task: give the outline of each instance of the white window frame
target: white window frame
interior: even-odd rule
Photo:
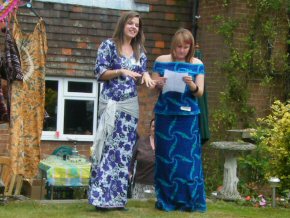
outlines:
[[[97,81],[93,79],[68,78],[62,77],[46,77],[46,80],[54,81],[58,81],[58,87],[57,110],[57,116],[56,131],[42,131],[42,135],[41,140],[58,141],[68,141],[72,140],[77,141],[93,141],[96,133],[97,123],[98,100],[99,90]],[[87,100],[94,101],[94,106],[95,106],[93,114],[93,135],[81,135],[63,134],[64,128],[63,130],[64,124],[64,104],[65,100]],[[86,93],[68,92],[68,82],[91,82],[93,86],[92,93]]]

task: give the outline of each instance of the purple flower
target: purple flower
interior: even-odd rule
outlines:
[[[130,121],[131,119],[131,117],[128,113],[126,116],[126,121]]]
[[[112,197],[111,198],[110,190],[109,189],[105,189],[104,192],[103,197],[104,197],[106,202],[111,201]]]
[[[94,179],[96,176],[96,171],[94,170],[93,169],[91,175]]]
[[[107,171],[110,169],[109,166],[108,161],[106,160],[103,166],[103,168],[106,172]]]
[[[123,191],[122,186],[122,184],[120,180],[115,180],[117,181],[112,181],[110,188],[111,192],[112,190],[112,195],[115,197],[120,193]]]
[[[113,151],[114,150],[110,150],[109,153],[109,160],[111,164],[112,167],[114,168],[116,165],[117,164],[121,162],[121,154],[119,150]]]
[[[124,178],[125,177],[125,173],[124,172],[120,172],[119,175],[120,178]]]
[[[125,113],[121,112],[123,113],[120,113],[120,117],[121,119],[125,117]]]
[[[262,194],[261,193],[258,197],[260,198],[259,202],[259,206],[264,207],[265,207],[267,203],[266,200]]]
[[[102,43],[100,47],[100,49],[104,50],[106,48],[107,44],[106,43]]]
[[[131,143],[131,141],[135,141],[136,135],[135,137],[135,132],[134,131],[130,131],[128,134],[128,139]]]
[[[115,157],[116,163],[121,163],[121,154],[120,150],[117,150],[115,153]]]
[[[96,198],[99,197],[99,192],[97,191],[93,191],[92,195]]]
[[[121,141],[119,144],[119,147],[122,148],[124,147],[124,142]]]
[[[104,61],[104,63],[108,62],[110,59],[110,57],[109,56],[105,56],[106,61]]]
[[[116,131],[119,132],[121,131],[122,127],[122,123],[119,119],[118,122],[116,124]]]
[[[129,144],[125,144],[125,149],[126,151],[130,151],[131,147]]]
[[[119,84],[119,89],[121,90],[125,90],[126,88],[126,86],[121,84],[120,86]]]

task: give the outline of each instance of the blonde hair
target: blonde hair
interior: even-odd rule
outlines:
[[[146,51],[144,47],[145,37],[143,32],[143,28],[142,21],[140,16],[138,12],[132,11],[127,11],[129,12],[124,12],[119,19],[116,27],[113,34],[113,39],[117,46],[118,53],[120,56],[121,52],[121,48],[124,41],[124,28],[128,21],[135,17],[139,18],[139,29],[138,33],[135,38],[134,37],[131,41],[131,45],[133,49],[136,60],[140,60],[141,50],[145,52]]]
[[[190,44],[190,49],[188,53],[185,58],[186,63],[187,62],[191,62],[191,60],[194,55],[195,50],[194,47],[194,38],[192,34],[189,30],[182,28],[180,28],[180,29],[176,31],[172,39],[171,44],[171,50],[170,52],[173,60],[174,62],[176,58],[175,51],[176,47],[181,44]]]

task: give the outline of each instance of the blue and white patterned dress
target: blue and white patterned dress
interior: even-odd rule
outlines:
[[[88,193],[88,197],[89,203],[95,206],[105,208],[110,208],[123,207],[127,204],[128,171],[132,155],[133,146],[136,144],[136,132],[138,119],[124,112],[117,110],[115,117],[115,127],[112,134],[108,136],[103,148],[102,157],[98,165],[93,164],[92,166],[90,183]],[[146,72],[147,64],[147,58],[143,51],[138,62],[133,56],[129,58],[118,55],[116,45],[112,39],[105,40],[107,41],[102,42],[98,50],[95,69],[95,73],[96,79],[100,81],[100,77],[106,70],[127,69],[142,74]],[[101,97],[107,100],[111,99],[118,102],[137,96],[137,86],[135,81],[130,77],[119,76],[119,77],[106,81],[104,81],[101,93]]]
[[[202,165],[201,150],[201,140],[200,136],[198,115],[200,111],[197,100],[192,94],[187,85],[183,93],[170,91],[165,93],[160,93],[159,97],[154,109],[155,115],[155,138],[156,148],[155,153],[156,157],[155,164],[155,188],[157,200],[156,208],[167,211],[179,210],[184,211],[197,211],[202,212],[206,211],[206,198]],[[187,73],[195,79],[196,75],[205,73],[203,64],[194,64],[182,62],[154,62],[153,71],[164,77],[164,70],[174,71],[174,73]]]

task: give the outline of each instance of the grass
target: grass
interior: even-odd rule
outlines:
[[[194,213],[176,211],[172,212],[166,212],[160,211],[154,208],[155,200],[139,201],[130,200],[127,205],[128,211],[97,212],[93,206],[87,204],[87,202],[79,201],[72,203],[59,203],[62,201],[46,201],[42,202],[32,201],[15,201],[3,206],[0,206],[0,218],[8,218],[12,217],[23,218],[47,218],[45,217],[54,218],[88,218],[92,217],[97,218],[140,218],[188,218],[192,217],[197,218],[201,217],[204,218],[290,218],[290,209],[282,208],[259,208],[240,206],[235,203],[219,201],[215,202],[208,202],[208,211],[205,213],[192,212]]]

